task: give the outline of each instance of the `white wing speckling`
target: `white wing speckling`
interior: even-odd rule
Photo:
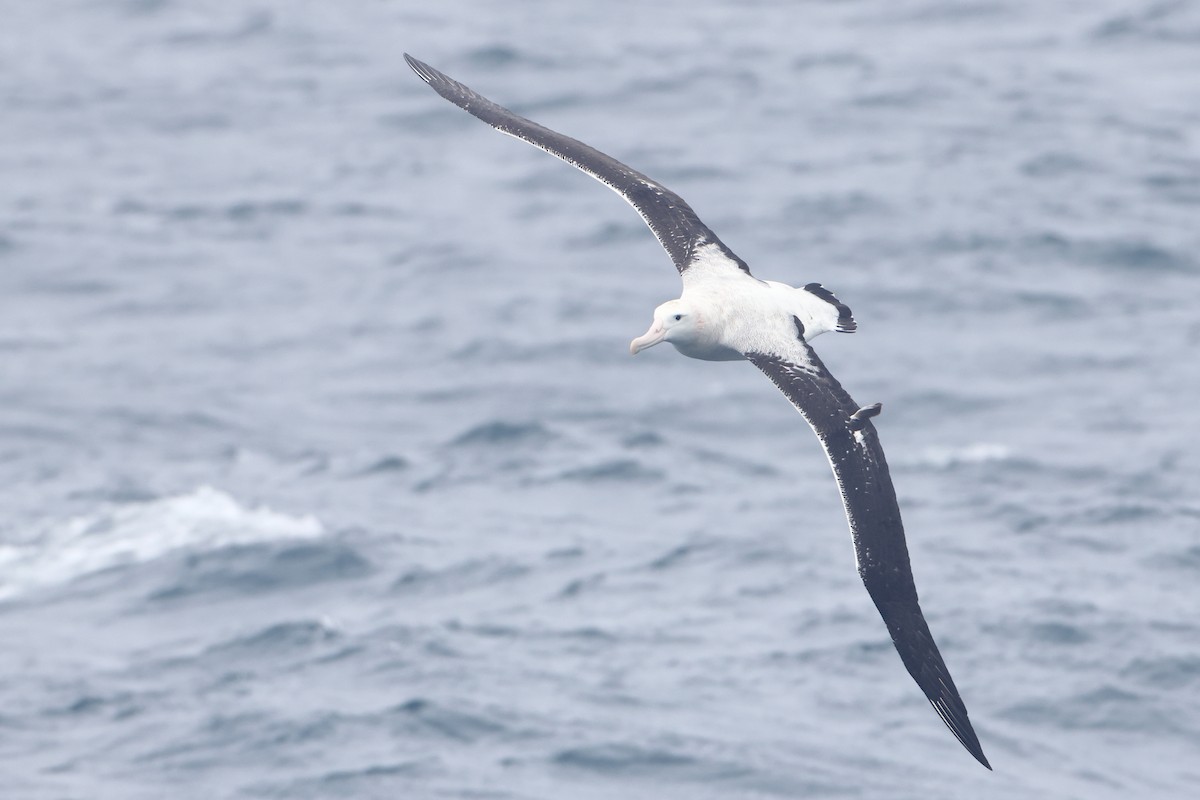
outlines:
[[[879,413],[879,405],[861,409],[830,373],[808,343],[803,340],[803,327],[797,318],[792,331],[774,330],[762,352],[743,352],[784,393],[815,431],[829,460],[841,494],[853,542],[859,574],[884,621],[904,665],[956,738],[980,763],[991,769],[969,720],[968,714],[920,609],[896,495],[879,438],[871,418]]]

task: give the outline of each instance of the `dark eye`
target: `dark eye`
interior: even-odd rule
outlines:
[[[675,321],[680,321],[682,318],[682,314],[677,314],[673,317]]]

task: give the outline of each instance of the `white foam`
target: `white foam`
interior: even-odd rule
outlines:
[[[50,524],[24,542],[0,545],[0,599],[6,599],[30,590],[64,583],[83,575],[116,566],[147,562],[174,550],[185,548],[207,550],[225,546],[293,538],[310,539],[324,534],[320,521],[311,515],[291,516],[263,507],[247,508],[225,492],[203,485],[190,493],[144,502],[101,505],[95,512]]]
[[[910,463],[915,466],[932,467],[942,469],[964,465],[970,465],[1009,460],[1013,457],[1011,449],[1005,445],[990,443],[978,443],[959,448],[931,447],[922,451]]]

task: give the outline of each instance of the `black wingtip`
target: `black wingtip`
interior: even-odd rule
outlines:
[[[408,53],[404,53],[403,56],[405,60],[410,67],[421,79],[427,83],[431,83],[439,73],[427,64],[415,58]]]
[[[952,687],[948,687],[950,691],[948,695],[928,698],[934,710],[959,742],[976,760],[991,772],[992,768],[972,727],[969,718],[960,698]]]
[[[909,584],[906,590],[903,581],[897,586],[891,571],[877,568],[862,577],[887,626],[897,651],[905,667],[922,691],[938,716],[958,741],[980,764],[991,770],[991,766],[983,752],[979,739],[973,728],[965,705],[943,660],[917,602],[914,588]]]
[[[963,747],[981,764],[991,772],[992,768],[971,725],[965,709],[962,705],[959,698],[955,704],[948,703],[943,697],[937,701],[930,701],[935,710]],[[939,703],[944,704],[946,713],[939,707]]]

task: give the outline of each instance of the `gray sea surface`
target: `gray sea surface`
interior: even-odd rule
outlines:
[[[1200,796],[1200,144],[1200,4],[1189,2],[716,1],[580,3],[0,0],[0,796],[7,800],[198,798],[1179,798]],[[648,229],[617,196],[557,160],[491,130],[434,95],[403,63],[406,50],[514,109],[609,152],[678,191],[758,276],[799,285],[819,280],[855,310],[859,333],[817,339],[819,354],[859,403],[884,402],[878,424],[900,498],[922,605],[995,771],[982,770],[945,729],[902,666],[857,575],[839,496],[816,438],[779,392],[748,364],[693,362],[662,346],[631,359],[627,345],[680,283]]]

